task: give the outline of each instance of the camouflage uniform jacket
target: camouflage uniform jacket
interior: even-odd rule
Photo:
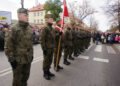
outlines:
[[[6,30],[5,45],[5,52],[7,56],[9,61],[12,62],[12,61],[16,61],[20,64],[27,64],[31,62],[32,62],[33,58],[33,45],[32,43],[33,35],[31,27],[28,25],[25,27],[24,23],[21,23],[17,22],[19,23],[13,26],[7,31]]]
[[[40,41],[42,49],[45,50],[49,49],[53,49],[55,45],[54,44],[54,32],[52,26],[51,26],[47,24],[43,27],[42,26],[42,31],[40,35]]]
[[[66,32],[65,30],[64,38],[64,42],[65,46],[72,46],[72,31],[67,28]]]

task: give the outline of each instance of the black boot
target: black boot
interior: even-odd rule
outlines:
[[[79,49],[78,54],[81,54],[81,51]]]
[[[49,72],[44,72],[44,75],[43,75],[46,80],[51,80],[51,78],[49,74],[47,73]]]
[[[86,46],[85,49],[88,49],[88,46]]]
[[[80,56],[79,55],[79,53],[77,51],[76,57]]]
[[[58,67],[58,69],[61,70],[63,70],[63,66],[62,68],[59,64]]]
[[[57,69],[55,66],[54,68],[56,72],[60,72],[58,71],[63,70],[63,67],[62,67],[58,65]]]
[[[54,67],[54,70],[57,72],[61,71],[59,69],[59,68]]]
[[[64,59],[64,64],[66,65],[70,65],[71,63],[66,60],[68,59]]]
[[[74,57],[77,57],[77,53],[74,53]]]
[[[73,60],[75,59],[71,56],[69,56],[69,60]]]
[[[84,49],[81,49],[81,52],[84,52]]]
[[[54,74],[49,71],[48,70],[48,75],[51,77],[55,77],[55,74]]]

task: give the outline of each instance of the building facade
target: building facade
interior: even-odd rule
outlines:
[[[39,5],[30,9],[29,10],[29,23],[34,24],[40,26],[38,25],[43,25],[45,22],[45,17],[44,19],[45,14],[44,5]]]

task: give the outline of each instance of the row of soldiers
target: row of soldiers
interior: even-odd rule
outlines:
[[[70,63],[67,59],[74,60],[73,55],[76,57],[88,47],[90,43],[90,33],[91,32],[80,29],[79,28],[75,23],[69,24],[64,28],[64,32],[57,29],[56,28],[54,25],[53,27],[53,16],[50,14],[46,14],[45,17],[46,23],[43,28],[40,37],[40,42],[43,52],[43,58],[44,56],[43,63],[43,75],[46,80],[49,80],[56,75],[50,72],[50,70],[53,58],[54,56],[54,68],[57,72],[62,69],[64,68],[60,66],[60,59],[62,56],[62,52],[64,52],[64,59],[63,63],[66,65],[70,65]],[[7,56],[13,71],[13,85],[11,86],[27,86],[27,81],[29,78],[31,66],[31,64],[33,60],[33,46],[32,42],[33,34],[31,27],[28,22],[28,10],[24,8],[21,8],[17,10],[18,16],[18,23],[13,26],[12,26],[6,31],[5,40],[5,53]],[[59,27],[61,26],[61,20],[57,20],[56,23],[57,27]]]
[[[53,18],[51,14],[48,14],[45,16],[46,20],[46,25],[42,28],[42,32],[40,37],[40,41],[43,52],[44,58],[43,62],[43,66],[44,78],[48,80],[50,80],[52,76],[53,77],[55,76],[54,74],[50,72],[50,65],[51,67],[53,56],[54,58],[54,68],[57,72],[62,69],[64,68],[60,66],[60,60],[62,56],[62,52],[64,52],[63,58],[64,58],[63,64],[64,63],[66,65],[70,65],[70,61],[69,63],[68,59],[70,60],[74,60],[73,55],[72,57],[72,53],[76,58],[80,54],[86,49],[87,49],[90,44],[91,33],[88,31],[83,30],[83,28],[81,28],[77,25],[75,23],[67,24],[65,28],[64,26],[64,32],[57,29],[59,27],[60,29],[62,20],[58,19],[56,22],[57,27],[52,26],[53,24]]]

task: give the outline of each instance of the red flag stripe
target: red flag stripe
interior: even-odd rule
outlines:
[[[63,11],[63,16],[61,28],[65,27],[64,26],[64,17],[68,17],[69,16],[67,7],[66,2],[66,0],[64,0],[63,3],[64,6]]]
[[[63,29],[58,26],[56,26],[57,31],[58,30],[64,34],[64,31],[62,30]]]

